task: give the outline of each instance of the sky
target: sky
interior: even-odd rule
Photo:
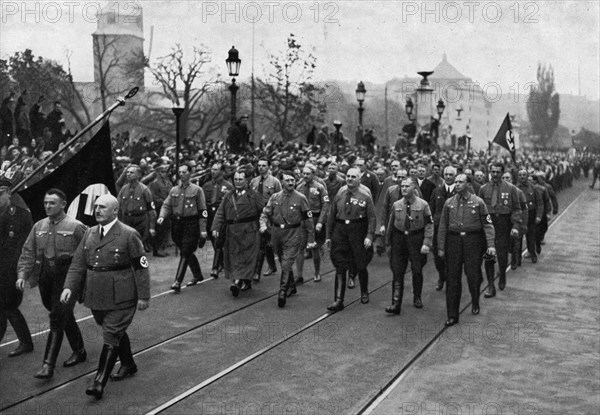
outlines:
[[[580,84],[582,96],[598,100],[600,85],[600,2],[594,1],[272,1],[145,1],[122,1],[109,6],[125,15],[143,9],[145,54],[150,53],[150,60],[166,55],[175,44],[181,44],[186,51],[202,44],[212,52],[214,70],[227,77],[224,59],[233,44],[239,51],[242,64],[239,78],[243,81],[251,75],[253,59],[256,76],[263,74],[268,65],[267,54],[285,50],[287,36],[293,32],[300,44],[317,57],[316,80],[339,80],[382,84],[396,77],[416,77],[416,71],[432,70],[446,53],[449,62],[465,75],[482,85],[493,83],[500,85],[502,94],[529,93],[530,83],[535,81],[538,62],[553,65],[557,92],[578,94]],[[29,48],[36,54],[66,64],[65,51],[69,50],[74,80],[83,82],[93,80],[92,33],[97,27],[96,11],[108,3],[104,1],[22,1],[0,0],[0,58],[4,59],[16,52]],[[150,43],[152,26],[154,35]]]

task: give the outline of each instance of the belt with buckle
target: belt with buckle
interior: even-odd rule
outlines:
[[[282,229],[287,229],[296,228],[300,227],[300,223],[296,223],[298,224],[275,224],[272,226]]]
[[[346,225],[354,223],[360,223],[367,222],[367,218],[365,217],[366,218],[352,219],[345,219],[347,220],[340,219],[336,219],[336,222],[342,224],[346,224]]]
[[[93,266],[89,265],[88,264],[87,269],[95,272],[104,272],[117,271],[129,269],[131,268],[131,264],[124,264],[120,265],[98,266]]]
[[[68,257],[69,258],[59,258],[53,257],[55,258],[49,258],[45,257],[44,260],[45,265],[49,266],[50,267],[55,267],[67,265],[70,265],[72,258]]]
[[[467,235],[470,235],[481,234],[481,230],[474,230],[470,231],[451,231],[447,232],[451,235],[454,235],[463,237]]]
[[[407,236],[410,235],[415,235],[420,234],[424,232],[424,228],[421,229],[409,231],[403,231],[396,229],[396,230],[402,234]]]
[[[200,218],[200,216],[199,215],[187,216],[176,216],[178,215],[174,216],[174,219],[180,221],[186,221],[199,220]]]
[[[233,224],[246,223],[257,221],[259,218],[259,216],[253,216],[251,217],[244,218],[229,220],[228,220],[225,222],[229,225]]]

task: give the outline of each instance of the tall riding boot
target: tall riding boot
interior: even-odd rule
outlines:
[[[335,281],[334,295],[335,301],[330,305],[326,308],[330,311],[334,311],[335,312],[343,310],[344,306],[343,302],[344,302],[345,293],[346,285],[346,272],[336,272]]]
[[[67,318],[64,331],[73,352],[71,356],[63,363],[63,367],[70,367],[87,360],[87,353],[84,347],[83,337],[74,317],[71,313]]]
[[[188,264],[193,276],[192,281],[188,282],[187,286],[193,286],[197,284],[202,281],[203,281],[203,277],[200,265],[196,256],[192,253],[188,258]]]
[[[356,266],[353,261],[351,261],[348,272],[348,288],[351,289],[355,288],[356,267]]]
[[[258,254],[256,264],[255,270],[255,274],[256,274],[260,275],[261,273],[265,258],[265,248],[261,247]]]
[[[104,388],[115,364],[118,354],[118,348],[109,344],[104,344],[99,360],[98,371],[92,385],[86,389],[86,394],[92,396],[98,399],[102,398]]]
[[[44,357],[43,365],[40,371],[35,374],[34,377],[40,379],[48,379],[52,378],[57,359],[61,346],[64,334],[62,330],[51,330],[48,335]]]
[[[121,365],[117,373],[110,375],[110,379],[114,381],[119,381],[136,373],[138,369],[134,361],[133,355],[131,349],[130,341],[126,332],[120,340],[119,348],[118,352]]]
[[[392,305],[388,307],[384,310],[388,313],[393,314],[400,314],[401,309],[401,305],[403,293],[403,285],[400,278],[395,275],[394,274],[392,284]]]
[[[217,280],[219,276],[219,272],[222,267],[223,257],[223,250],[221,249],[215,249],[214,252],[213,262],[210,275]]]
[[[289,297],[297,293],[297,289],[296,285],[297,283],[294,278],[293,271],[289,270],[288,283],[288,287],[286,292],[286,296]]]
[[[290,279],[291,273],[286,271],[282,270],[281,274],[280,283],[280,288],[278,296],[278,307],[282,308],[286,305],[286,300],[287,290],[290,284]]]
[[[361,303],[366,305],[369,301],[368,282],[368,272],[365,268],[364,270],[358,270],[358,276],[360,285],[361,293]]]
[[[494,270],[495,266],[494,262],[486,261],[484,266],[488,283],[488,286],[485,294],[484,295],[485,298],[490,298],[495,296],[496,292],[494,282]]]
[[[183,280],[187,267],[188,263],[187,258],[183,257],[185,256],[180,256],[180,259],[175,277],[175,280],[171,287],[171,289],[175,291],[175,292],[179,292],[181,288],[181,284]]]

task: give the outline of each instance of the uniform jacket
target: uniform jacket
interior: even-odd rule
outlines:
[[[150,221],[150,228],[154,230],[156,215],[155,207],[152,194],[149,188],[145,185],[139,182],[133,186],[129,183],[122,187],[118,194],[117,198],[119,202],[119,218],[122,219],[124,215],[142,216],[146,211],[149,215]]]
[[[325,180],[324,179],[327,190],[330,201],[334,199],[335,195],[337,194],[341,187],[345,186],[345,182],[343,179],[336,175],[336,176],[333,181],[329,179],[329,175]]]
[[[517,187],[517,189],[519,197],[519,201],[521,206],[522,212],[522,220],[521,225],[519,229],[521,235],[524,235],[527,231],[528,217],[527,200],[525,195],[522,190]]]
[[[558,207],[558,202],[556,194],[551,185],[547,183],[543,183],[542,185],[546,190],[551,203],[551,206],[547,206],[546,208],[546,212],[550,214],[550,208],[552,213],[552,214],[556,215],[558,213],[559,205]]]
[[[396,201],[400,200],[402,196],[401,189],[399,185],[393,185],[388,188],[382,198],[380,198],[381,202],[377,209],[376,207],[377,221],[377,227],[379,228],[383,225],[387,226],[390,215],[392,211],[392,206]]]
[[[423,245],[432,247],[433,231],[434,231],[431,211],[426,201],[418,197],[416,197],[414,202],[410,206],[410,229],[405,229],[405,222],[408,211],[406,197],[393,203],[390,217],[386,229],[386,244],[391,244],[391,238],[394,228],[402,232],[407,231],[411,231],[424,230],[424,236]]]
[[[17,266],[21,251],[33,224],[31,213],[28,210],[10,203],[8,206],[0,210],[0,291],[16,289],[15,285],[17,277]]]
[[[204,192],[205,197],[207,206],[213,213],[217,210],[225,194],[230,191],[234,188],[232,184],[228,181],[224,179],[218,182],[214,180],[210,180],[203,185],[202,188]]]
[[[18,264],[18,277],[25,280],[29,280],[31,287],[35,287],[38,283],[42,267],[42,262],[44,257],[49,258],[47,249],[54,239],[54,258],[62,260],[70,260],[82,239],[87,227],[79,221],[66,215],[59,222],[54,225],[54,232],[52,232],[50,218],[45,218],[37,222],[33,227],[28,236],[22,249]]]
[[[544,215],[544,196],[541,189],[536,185],[530,182],[525,185],[519,184],[518,188],[525,194],[525,199],[527,199],[527,209],[530,216],[533,212],[534,217],[541,220]]]
[[[173,186],[169,179],[163,179],[157,178],[148,185],[148,187],[152,195],[155,206],[159,213],[164,202]]]
[[[448,192],[446,188],[446,184],[444,183],[437,187],[432,193],[431,198],[429,204],[431,208],[433,214],[434,224],[439,225],[440,220],[443,208],[445,203],[448,199],[456,194],[455,187],[452,188],[452,191]]]
[[[480,230],[484,230],[488,248],[495,247],[495,233],[491,218],[488,212],[486,205],[482,199],[468,192],[465,199],[459,194],[454,195],[445,202],[440,220],[438,235],[438,250],[446,251],[446,239],[449,231],[458,232],[470,232]]]
[[[180,185],[173,187],[170,192],[161,209],[160,216],[165,218],[171,216],[184,217],[199,216],[200,232],[206,232],[208,215],[205,197],[202,188],[194,184],[190,183],[184,188]]]
[[[519,230],[522,222],[522,211],[520,205],[516,186],[501,180],[498,184],[499,199],[499,204],[494,207],[492,206],[493,182],[489,182],[481,186],[479,193],[479,197],[484,200],[485,203],[490,214],[509,214],[511,217],[511,221],[514,229]]]
[[[87,230],[75,253],[65,281],[64,288],[70,289],[73,294],[81,297],[85,306],[93,310],[115,310],[133,307],[137,304],[138,299],[149,300],[150,296],[150,279],[147,260],[141,238],[136,230],[118,221],[111,228],[101,241],[100,236],[100,229],[98,225]],[[122,267],[126,269],[106,271],[95,271],[87,267]]]
[[[301,224],[307,233],[307,243],[314,243],[314,226],[309,203],[305,196],[296,190],[289,192],[282,190],[271,197],[264,208],[260,218],[261,225],[267,225],[271,224],[274,228],[284,225],[292,225]]]
[[[258,176],[252,179],[249,187],[257,193],[259,186],[261,180],[263,180],[263,206],[266,204],[272,195],[282,190],[281,183],[277,178],[270,174],[268,174],[266,178],[263,179],[261,175]]]
[[[378,199],[379,191],[380,186],[377,177],[374,173],[369,170],[365,170],[361,175],[360,179],[360,183],[365,186],[369,188],[374,201]]]
[[[327,239],[330,239],[337,222],[335,220],[356,220],[366,218],[368,225],[366,237],[373,241],[376,223],[375,210],[373,200],[367,188],[359,186],[354,192],[350,192],[348,187],[344,185],[340,190],[331,204],[330,212],[327,223]],[[349,205],[350,213],[346,213],[346,199],[349,192],[351,193],[350,200]]]
[[[329,210],[330,200],[325,186],[316,180],[312,180],[308,185],[305,181],[301,181],[298,185],[296,189],[299,193],[303,194],[307,199],[309,203],[310,209],[314,215],[318,213],[317,222],[323,224],[326,222],[327,214]]]

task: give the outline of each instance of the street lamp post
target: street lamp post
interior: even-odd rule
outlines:
[[[229,76],[233,77],[232,78],[232,83],[229,88],[231,95],[231,124],[234,125],[236,118],[236,95],[239,88],[236,82],[235,77],[239,75],[239,71],[241,63],[238,50],[233,46],[228,53],[228,58],[226,59],[226,63],[228,70]]]
[[[412,122],[414,119],[412,115],[413,113],[414,105],[411,98],[409,97],[407,97],[405,107],[405,111],[407,115],[408,119],[408,120]]]
[[[445,105],[442,99],[439,99],[436,107],[438,115],[438,120],[441,120],[441,118],[445,108]]]
[[[336,134],[335,138],[336,144],[335,142],[336,148],[336,158],[339,157],[339,150],[340,134],[340,130],[342,126],[342,122],[339,120],[335,120],[333,123],[334,126],[336,130]]]
[[[172,107],[172,111],[176,118],[176,147],[175,162],[176,180],[179,181],[179,163],[180,145],[181,147],[180,140],[180,118],[183,112],[184,112],[184,108],[178,107]]]
[[[359,125],[362,131],[363,123],[363,113],[364,111],[363,104],[365,97],[367,91],[366,90],[363,82],[361,81],[360,81],[357,86],[356,93],[356,98],[359,104],[358,110],[359,118]]]

